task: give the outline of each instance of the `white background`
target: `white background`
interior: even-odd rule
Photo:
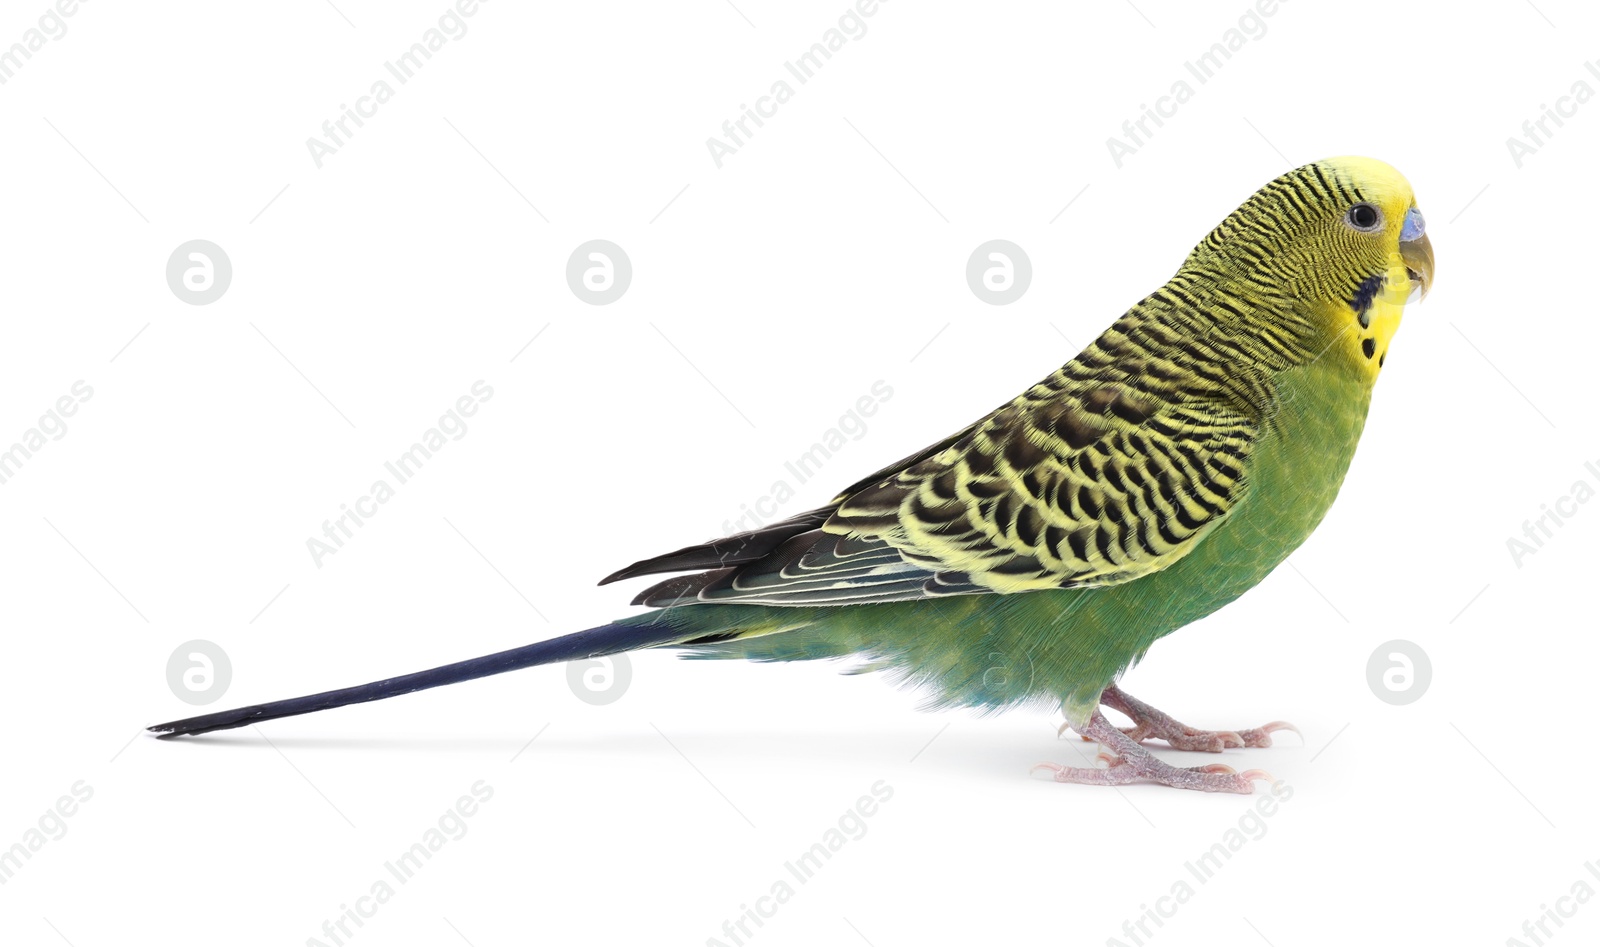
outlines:
[[[17,841],[80,779],[94,794],[0,889],[7,944],[303,945],[363,894],[478,779],[495,795],[348,944],[708,943],[877,782],[894,796],[747,944],[1105,943],[1184,878],[1196,889],[1147,944],[1503,943],[1582,879],[1597,887],[1590,692],[1596,658],[1593,553],[1600,503],[1583,504],[1542,550],[1515,562],[1506,541],[1595,474],[1593,244],[1600,104],[1586,104],[1518,169],[1505,142],[1587,74],[1600,16],[1575,0],[1478,5],[1289,2],[1204,86],[1182,68],[1239,23],[1245,2],[889,4],[719,170],[704,144],[845,13],[846,1],[488,5],[319,170],[305,144],[444,14],[447,2],[310,1],[243,14],[216,4],[119,5],[95,0],[0,88],[4,173],[0,442],[9,445],[80,378],[94,395],[1,489],[6,751],[0,782],[0,848]],[[783,511],[809,509],[858,476],[955,430],[1046,374],[1174,270],[1193,243],[1260,184],[1297,164],[1346,152],[1387,159],[1412,180],[1439,258],[1435,295],[1407,313],[1341,501],[1290,563],[1229,609],[1160,643],[1124,685],[1191,724],[1239,728],[1287,717],[1305,732],[1222,760],[1271,770],[1294,794],[1208,884],[1184,870],[1250,811],[1247,797],[1055,785],[1028,767],[1090,758],[1045,715],[922,714],[915,695],[828,664],[760,666],[637,655],[622,699],[593,707],[552,667],[192,741],[156,742],[138,728],[198,711],[168,690],[166,660],[182,641],[214,640],[233,661],[224,707],[371,680],[590,626],[623,614],[639,583],[595,589],[595,580],[625,563],[718,534],[879,379],[894,395]],[[494,397],[344,548],[317,567],[305,545],[480,378]],[[567,255],[594,237],[615,241],[632,257],[633,285],[614,305],[588,306],[564,282]],[[1015,305],[987,306],[964,283],[966,256],[997,236],[1026,248],[1035,279]],[[228,293],[207,307],[180,302],[163,277],[172,249],[199,237],[223,246],[235,269]],[[1433,685],[1418,703],[1391,707],[1368,690],[1368,656],[1398,637],[1432,656]],[[1194,97],[1119,170],[1105,141],[1181,78]],[[46,1],[6,2],[0,46],[23,39]],[[1555,939],[1592,942],[1600,908],[1580,907]],[[1159,750],[1187,766],[1215,758]]]

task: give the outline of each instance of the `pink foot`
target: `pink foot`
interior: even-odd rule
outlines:
[[[1254,769],[1240,773],[1225,765],[1217,764],[1188,768],[1175,767],[1158,759],[1132,737],[1113,725],[1097,709],[1081,732],[1085,739],[1097,741],[1115,753],[1100,753],[1099,760],[1107,764],[1105,768],[1073,768],[1042,762],[1033,768],[1049,770],[1056,782],[1116,786],[1139,782],[1152,782],[1177,788],[1208,792],[1253,793],[1256,779],[1272,782],[1272,777],[1265,771]]]
[[[1210,731],[1194,728],[1127,694],[1114,684],[1104,691],[1101,697],[1102,704],[1127,715],[1135,725],[1121,731],[1136,744],[1151,739],[1161,739],[1177,750],[1216,752],[1235,747],[1268,747],[1272,745],[1271,733],[1284,730],[1300,733],[1296,727],[1286,721],[1275,721],[1256,728],[1237,731],[1226,730]],[[1064,732],[1069,727],[1064,724],[1059,732]]]

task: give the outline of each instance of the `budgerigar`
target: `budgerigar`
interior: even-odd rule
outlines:
[[[1408,300],[1431,285],[1434,256],[1409,184],[1395,169],[1377,160],[1344,156],[1299,167],[1266,184],[1201,241],[1171,280],[1133,306],[1080,354],[1018,397],[948,438],[858,481],[824,506],[766,526],[635,563],[603,582],[659,573],[685,573],[650,586],[634,600],[656,610],[520,648],[355,687],[152,726],[163,735],[194,734],[382,698],[525,667],[649,648],[678,648],[692,657],[781,661],[852,656],[929,691],[935,706],[1001,708],[1033,701],[1061,705],[1069,728],[1103,746],[1105,767],[1050,767],[1059,781],[1103,785],[1148,781],[1189,789],[1248,793],[1262,773],[1216,765],[1183,769],[1161,761],[1141,744],[1152,737],[1194,751],[1269,745],[1277,724],[1237,731],[1204,731],[1186,726],[1119,690],[1116,680],[1158,639],[1227,605],[1264,578],[1309,536],[1333,503],[1362,432],[1373,389]],[[1103,705],[1133,719],[1127,732],[1106,720]]]

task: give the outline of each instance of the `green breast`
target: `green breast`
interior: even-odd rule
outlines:
[[[759,606],[671,609],[631,620],[693,619],[699,631],[761,628],[763,635],[696,646],[692,657],[787,661],[856,655],[931,693],[931,706],[1003,707],[1031,701],[1064,705],[1069,719],[1081,722],[1096,705],[1101,691],[1160,638],[1225,606],[1263,579],[1310,535],[1332,504],[1355,451],[1370,401],[1370,387],[1343,361],[1329,357],[1277,376],[1279,414],[1251,457],[1249,494],[1190,554],[1164,570],[1110,587],[1000,595],[976,595],[829,608],[778,608]]]
[[[1042,662],[1052,670],[1047,684],[1063,695],[1069,705],[1092,709],[1101,689],[1161,637],[1222,608],[1261,581],[1311,535],[1333,503],[1355,451],[1370,403],[1370,388],[1337,360],[1328,358],[1279,377],[1280,409],[1277,423],[1263,439],[1250,470],[1250,491],[1244,502],[1188,556],[1166,570],[1118,587],[1059,594],[1083,596],[1057,634],[1066,642],[1084,635],[1088,646],[1066,643],[1057,660]]]

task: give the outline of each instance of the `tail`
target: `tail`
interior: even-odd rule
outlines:
[[[199,716],[152,726],[147,729],[164,737],[191,735],[244,726],[262,721],[326,710],[351,704],[384,699],[423,690],[539,665],[596,657],[681,642],[695,635],[658,624],[645,625],[613,623],[501,652],[362,685]]]

